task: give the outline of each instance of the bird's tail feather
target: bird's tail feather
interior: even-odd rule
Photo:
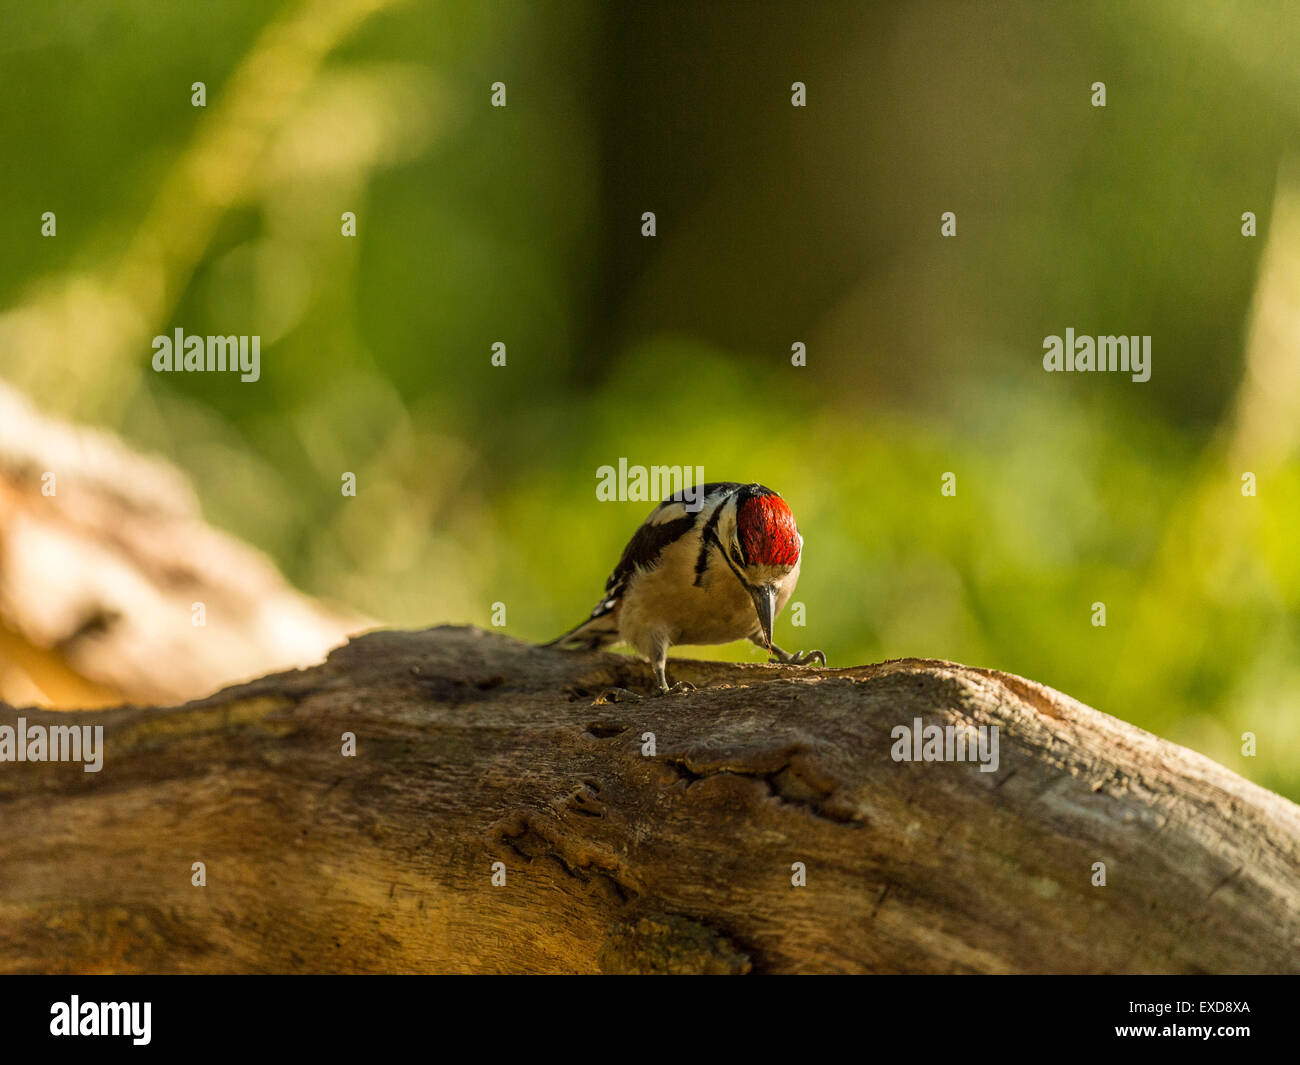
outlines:
[[[609,613],[588,619],[554,639],[539,646],[546,647],[555,647],[566,650],[596,650],[617,643],[619,638],[616,621]]]

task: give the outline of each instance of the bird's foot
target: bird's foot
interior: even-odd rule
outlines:
[[[773,657],[769,660],[774,663],[800,666],[815,663],[822,666],[826,666],[826,657],[823,651],[813,650],[807,652],[801,651],[790,653],[773,648]]]
[[[659,690],[658,695],[662,696],[671,695],[678,695],[697,690],[696,686],[690,682],[680,681],[670,686],[665,686]]]
[[[597,696],[592,705],[602,705],[612,703],[641,701],[643,697],[637,693],[628,689],[620,687],[612,687],[602,692]]]

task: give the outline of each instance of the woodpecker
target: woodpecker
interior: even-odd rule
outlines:
[[[772,661],[798,665],[827,661],[822,651],[787,653],[772,643],[773,622],[793,593],[800,571],[802,540],[789,507],[777,493],[762,485],[721,481],[676,494],[658,504],[630,539],[605,587],[605,595],[584,622],[544,646],[592,650],[622,642],[632,646],[652,663],[660,694],[692,690],[690,683],[669,684],[666,675],[667,651],[672,644],[719,644],[747,638],[773,655]]]

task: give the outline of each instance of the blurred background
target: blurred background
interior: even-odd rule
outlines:
[[[648,503],[596,503],[596,468],[609,462],[703,466],[707,480],[761,480],[789,500],[807,544],[799,590],[807,627],[777,621],[782,646],[823,649],[834,666],[921,655],[1014,671],[1204,753],[1258,782],[1300,800],[1300,63],[1296,6],[1236,2],[765,4],[205,0],[183,5],[4,2],[0,7],[0,245],[0,698],[57,707],[189,698],[269,669],[306,664],[361,627],[490,622],[503,602],[509,635],[548,639],[584,617]],[[1077,333],[1152,335],[1152,379],[1043,372],[1043,337]],[[151,371],[153,335],[261,335],[261,379]],[[746,644],[702,653],[751,662],[763,656]],[[807,84],[807,107],[791,107],[792,82]],[[957,236],[940,236],[942,212],[956,213]],[[505,83],[507,107],[490,107],[493,82]],[[640,235],[644,211],[656,212],[657,236]],[[356,237],[341,235],[342,213],[356,212]],[[791,366],[793,343],[807,345],[807,367]],[[507,345],[507,366],[491,365],[492,343]]]

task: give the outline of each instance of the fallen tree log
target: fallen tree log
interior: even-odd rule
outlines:
[[[1023,678],[944,662],[912,659],[840,670],[674,660],[673,675],[702,687],[686,695],[605,704],[599,695],[613,684],[649,691],[649,667],[627,656],[549,651],[474,629],[442,628],[361,636],[310,670],[274,675],[178,708],[49,713],[0,707],[0,725],[104,725],[103,770],[58,763],[0,763],[0,970],[11,972],[1280,972],[1300,969],[1300,808],[1205,759]],[[968,763],[893,761],[891,731],[920,717],[927,724],[997,725],[1000,738],[997,772]],[[345,733],[355,734],[355,756],[344,756]],[[201,861],[207,886],[193,884]]]

